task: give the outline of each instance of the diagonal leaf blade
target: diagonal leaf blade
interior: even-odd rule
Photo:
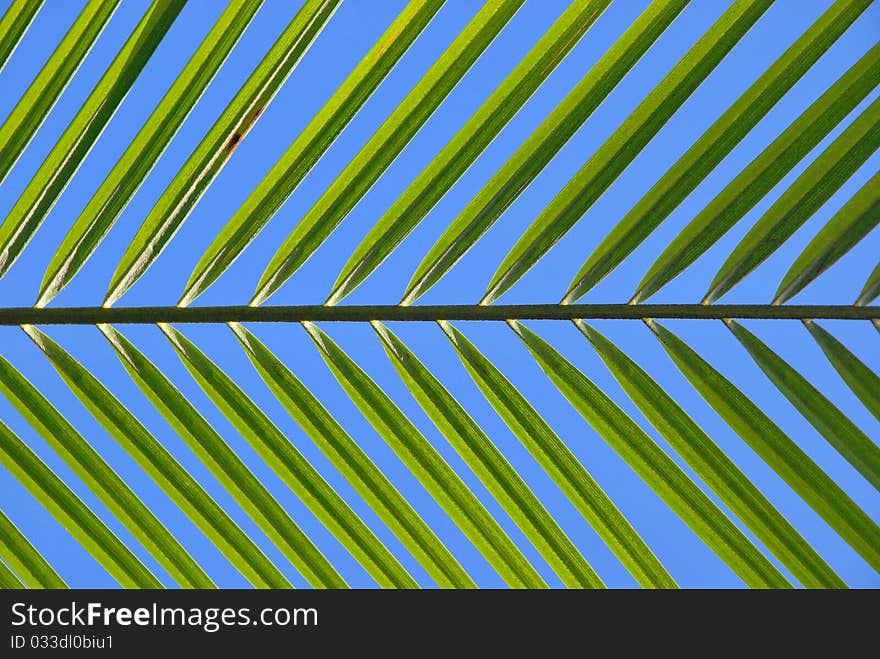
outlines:
[[[400,14],[267,174],[214,239],[195,267],[183,297],[185,304],[194,299],[224,272],[258,235],[380,84],[442,6],[446,0],[411,0]],[[145,223],[142,233],[149,231]],[[114,280],[122,277],[118,272]]]
[[[374,322],[373,326],[382,342],[388,356],[403,381],[424,410],[486,487],[531,541],[567,587],[574,588],[602,588],[605,584],[500,451],[446,388],[436,379],[399,338],[381,323]]]
[[[140,543],[148,550],[179,585],[186,588],[196,588],[211,581],[186,550],[97,452],[37,388],[6,360],[0,356],[0,390],[19,412],[69,466],[88,487],[131,532]]]
[[[328,366],[345,391],[371,424],[506,582],[512,587],[525,588],[545,588],[546,584],[481,503],[442,457],[396,405],[363,370],[313,323],[303,323]]]
[[[575,302],[620,264],[648,237],[800,79],[807,71],[870,5],[870,0],[837,0],[742,94],[653,186],[623,218],[592,253],[576,275],[563,301],[566,305]]]
[[[290,584],[262,552],[200,485],[104,385],[49,337],[33,326],[24,326],[25,331],[43,352],[73,392],[107,431],[153,479],[163,490],[246,578],[256,586],[289,588]],[[213,587],[212,582],[198,587]]]
[[[880,262],[870,274],[855,304],[862,306],[870,304],[880,293]],[[875,325],[878,323],[875,319]]]
[[[0,227],[0,278],[6,273],[33,237],[120,105],[143,68],[185,4],[177,0],[154,0],[124,45],[17,200]]]
[[[514,116],[610,4],[610,0],[591,0],[571,4],[531,50],[432,161],[406,189],[364,238],[341,271],[326,304],[337,304],[371,274],[422,220]]]
[[[728,380],[674,334],[653,320],[647,322],[673,361],[700,394],[727,424],[809,505],[849,544],[876,570],[880,570],[880,529],[834,481],[805,453],[756,405]]]
[[[30,588],[44,588],[61,589],[68,587],[55,571],[4,513],[0,509],[0,556],[15,572],[24,584]]]
[[[0,421],[0,461],[16,478],[108,572],[122,586],[128,588],[161,588],[162,584],[131,551],[41,459],[18,437],[4,424]]]
[[[390,165],[521,6],[525,0],[488,0],[480,10],[432,66],[289,234],[264,271],[250,304],[255,307],[264,302],[317,250]],[[192,301],[191,293],[185,300]]]
[[[309,582],[316,587],[332,588],[346,587],[343,579],[280,505],[213,428],[167,377],[128,340],[114,328],[107,324],[98,327],[111,344],[130,376],[178,434],[224,486],[238,503]]]
[[[13,0],[0,19],[0,72],[4,67],[7,61],[14,51],[43,4],[44,0]]]
[[[9,567],[0,559],[0,590],[24,589],[25,585]]]
[[[157,106],[89,201],[64,238],[49,264],[43,278],[35,307],[47,305],[75,275],[98,247],[199,99],[261,5],[263,0],[244,0],[228,5]]]
[[[137,281],[159,256],[186,220],[202,196],[215,179],[319,35],[338,7],[341,0],[307,0],[229,103],[156,202],[125,252],[112,277],[103,305],[110,307]]]
[[[547,375],[573,406],[597,432],[692,530],[710,548],[750,587],[769,588],[790,588],[788,581],[687,475],[640,427],[591,381],[536,334],[517,321],[510,321],[511,326]]]
[[[574,322],[591,343],[621,386],[650,422],[711,489],[804,586],[812,588],[845,588],[846,584],[760,491],[661,386],[656,383],[641,367],[604,336],[581,320]]]
[[[263,379],[285,408],[366,501],[442,588],[474,588],[475,584],[453,556],[395,487],[317,399],[274,354],[241,324],[233,322],[230,326]]]
[[[398,561],[356,514],[272,422],[231,378],[227,375],[180,332],[171,326],[162,324],[161,328],[194,378],[216,405],[266,462],[382,587],[416,588],[417,584]]]

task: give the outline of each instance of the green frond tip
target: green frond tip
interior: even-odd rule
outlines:
[[[217,177],[314,42],[333,15],[341,0],[307,0],[234,96],[156,202],[123,255],[112,277],[103,305],[112,306],[151,266],[171,241],[210,185]]]
[[[290,586],[288,581],[257,546],[203,488],[125,406],[89,371],[41,331],[31,326],[25,326],[25,331],[46,356],[78,399],[120,445],[144,470],[193,522],[243,576],[256,586],[286,588]],[[214,587],[213,583],[208,581],[198,587]]]
[[[676,583],[641,537],[562,440],[518,390],[460,331],[447,321],[439,321],[441,328],[447,336],[469,374],[489,402],[519,440],[559,487],[612,552],[640,585],[647,588],[677,588]]]
[[[418,584],[371,530],[269,418],[233,380],[180,332],[169,325],[160,325],[162,330],[191,374],[208,396],[266,463],[315,515],[376,581],[381,587],[400,588],[417,588]]]
[[[401,304],[410,305],[441,279],[500,217],[519,195],[538,175],[687,5],[689,0],[658,0],[652,2],[507,161],[448,227],[419,265],[406,288]]]
[[[74,175],[127,94],[149,59],[185,4],[177,0],[154,0],[126,42],[23,191],[0,227],[0,278],[5,274],[27,246]]]
[[[354,252],[338,276],[326,304],[338,304],[375,270],[422,220],[528,100],[610,4],[610,0],[589,0],[572,3],[457,133],[408,187],[373,227]]]
[[[801,291],[850,250],[880,223],[880,172],[877,172],[828,222],[816,235],[792,264],[780,283],[773,300],[773,304],[783,304]],[[871,286],[867,285],[855,304],[867,304],[872,293]],[[880,108],[875,111],[880,115]]]
[[[373,185],[434,112],[522,5],[525,0],[488,0],[443,53],[295,227],[273,257],[261,276],[250,304],[256,306],[265,302],[317,250]]]
[[[414,397],[454,448],[541,554],[568,588],[602,588],[604,583],[501,452],[454,397],[408,348],[405,344],[384,325],[375,321],[373,325],[391,362]]]
[[[67,585],[52,567],[4,513],[0,509],[0,558],[15,572],[17,577],[29,588],[52,589],[67,589]]]
[[[676,277],[702,255],[738,222],[853,110],[880,82],[880,42],[855,63],[756,157],[719,193],[709,202],[673,240],[651,266],[639,284],[632,299],[633,303],[641,303]]]
[[[138,558],[70,488],[16,435],[0,421],[0,461],[13,475],[108,572],[124,588],[162,588],[162,584]]]
[[[575,321],[576,326],[586,336],[621,386],[648,420],[683,458],[694,471],[731,510],[804,586],[812,588],[846,588],[845,583],[724,452],[712,440],[657,382],[603,335],[582,321]]]
[[[209,469],[247,514],[251,517],[310,584],[316,587],[338,587],[345,584],[342,578],[271,494],[214,429],[168,378],[125,337],[111,326],[101,324],[100,329],[114,349],[125,369],[140,389],[189,447]]]
[[[325,104],[316,114],[217,235],[194,268],[182,297],[182,302],[187,305],[217,280],[258,235],[381,83],[443,5],[446,0],[411,0]]]
[[[880,421],[880,377],[855,355],[842,343],[817,323],[811,320],[805,320],[804,324],[818,344],[834,368],[856,396],[869,411]]]
[[[0,184],[4,180],[60,96],[69,81],[76,72],[117,7],[120,0],[99,0],[85,5],[79,15],[33,81],[4,121],[0,131]],[[26,4],[38,5],[40,3],[24,0]]]
[[[262,0],[242,0],[228,5],[191,57],[177,78],[91,198],[64,238],[49,264],[43,278],[35,306],[42,307],[49,303],[77,273],[98,247],[128,203],[134,195],[205,90],[262,3]]]
[[[684,200],[759,122],[863,12],[870,4],[870,0],[837,0],[734,102],[650,189],[603,240],[576,274],[563,301],[566,305],[575,302],[625,260]]]
[[[6,63],[16,48],[19,42],[24,35],[43,4],[45,0],[13,0],[0,20],[0,71],[2,71]]]
[[[181,587],[192,588],[211,581],[187,551],[122,479],[113,470],[90,444],[42,393],[9,362],[0,356],[0,390],[18,411],[101,501],[124,525]]]
[[[725,422],[812,508],[875,570],[880,571],[880,528],[834,481],[753,402],[732,383],[675,335],[655,321],[646,321],[672,360],[698,392]]]
[[[284,407],[346,479],[402,542],[441,588],[475,588],[476,584],[435,534],[395,487],[302,382],[263,344],[241,324],[232,322],[230,326],[260,375]]]
[[[715,276],[704,299],[704,303],[710,304],[731,289],[777,250],[831,197],[880,145],[880,97],[871,104],[817,157],[753,226],[736,247]],[[872,213],[869,208],[866,224],[880,222],[876,207]],[[874,181],[873,198],[875,204],[880,196],[876,191],[877,181]]]
[[[791,588],[790,584],[779,571],[725,515],[687,475],[638,425],[589,379],[536,334],[517,321],[510,321],[510,325],[527,347],[542,369],[571,404],[597,432],[645,482],[694,532],[723,561],[750,587],[769,588]]]
[[[489,284],[481,304],[491,304],[518,281],[568,232],[624,170],[771,5],[770,0],[742,0],[731,5],[591,157],[531,224],[503,260]]]
[[[537,572],[473,493],[430,443],[378,385],[316,325],[307,322],[302,324],[311,337],[336,379],[369,422],[509,586],[520,588],[545,588],[546,584]]]

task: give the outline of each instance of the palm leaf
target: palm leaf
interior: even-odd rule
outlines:
[[[38,12],[42,6],[44,0],[14,0],[0,19],[0,72],[12,54]]]
[[[66,584],[29,541],[9,519],[1,509],[0,512],[0,558],[15,572],[18,579],[26,586],[32,588],[67,588]]]

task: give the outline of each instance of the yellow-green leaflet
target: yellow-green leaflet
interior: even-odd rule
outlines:
[[[23,589],[27,587],[24,584],[8,566],[0,559],[0,590]],[[2,550],[0,550],[0,557],[2,557]]]
[[[95,40],[99,35],[119,4],[119,0],[99,0],[85,5],[79,15],[43,67],[0,127],[0,184],[2,182],[26,147],[85,58]],[[29,5],[37,3],[25,0]]]
[[[61,524],[124,588],[162,588],[161,583],[122,542],[54,472],[19,438],[4,423],[0,422],[0,461]]]
[[[0,278],[6,273],[33,237],[116,111],[147,62],[185,4],[180,0],[154,0],[141,20],[69,125],[36,172],[0,226]]]
[[[156,482],[164,491],[245,577],[256,586],[282,588],[289,587],[289,582],[229,516],[143,425],[102,383],[50,338],[33,326],[24,326],[25,331],[46,356],[76,396],[107,431]],[[209,583],[198,587],[208,587],[214,585]]]
[[[790,584],[779,571],[725,515],[687,475],[638,425],[589,379],[536,334],[517,321],[510,320],[510,324],[550,379],[571,404],[597,432],[695,533],[709,547],[750,587],[769,588],[791,588]]]
[[[408,235],[478,157],[552,72],[606,8],[611,0],[589,0],[580,2],[573,2],[515,68],[383,215],[355,250],[340,273],[326,304],[336,304],[358,286]]]
[[[416,588],[417,584],[393,555],[293,444],[231,378],[227,375],[179,331],[169,325],[161,325],[162,329],[186,367],[208,396],[264,460],[382,587]]]
[[[212,472],[232,496],[313,587],[346,587],[343,579],[269,492],[213,428],[165,375],[157,368],[120,333],[110,326],[103,325],[99,328],[113,347],[126,370],[138,386],[192,450]]]
[[[112,277],[103,306],[112,306],[159,256],[244,139],[331,18],[341,0],[307,0],[238,91],[158,199],[122,257]]]
[[[509,586],[520,588],[546,588],[545,582],[476,497],[436,450],[378,385],[320,329],[312,323],[304,323],[320,353],[340,384],[365,417],[482,554]]]
[[[446,0],[411,0],[404,9],[304,129],[217,235],[194,268],[183,297],[185,303],[196,297],[216,280],[252,242],[372,94],[443,5]]]
[[[845,583],[736,465],[656,381],[603,335],[579,319],[575,324],[591,343],[614,376],[649,421],[684,459],[694,471],[731,510],[804,586],[812,588],[846,588]]]
[[[36,549],[0,509],[0,558],[14,570],[17,576],[28,588],[52,588],[56,589],[67,588],[67,585]]]
[[[215,23],[176,79],[82,211],[64,238],[49,264],[43,278],[35,307],[47,305],[77,273],[100,244],[189,114],[262,3],[262,0],[239,0],[231,3]]]
[[[298,223],[272,258],[261,277],[250,304],[256,306],[266,301],[313,253],[336,228],[389,166],[522,5],[525,0],[487,0],[485,4],[385,121]],[[184,304],[192,300],[192,293],[184,295]]]
[[[0,390],[19,412],[91,490],[126,527],[180,586],[194,588],[212,583],[208,577],[187,551],[128,486],[39,390],[6,360],[0,357]]]
[[[0,20],[0,71],[2,71],[6,63],[43,4],[44,0],[13,0]]]
[[[411,304],[444,276],[497,220],[505,210],[544,168],[687,5],[689,0],[659,0],[652,2],[499,170],[449,226],[420,263],[408,284],[401,303],[407,305]]]
[[[404,383],[434,423],[542,555],[568,588],[591,588],[604,587],[604,583],[501,452],[445,387],[385,325],[374,321],[373,326],[381,340],[388,356]]]
[[[353,486],[441,587],[450,588],[475,588],[475,584],[455,558],[390,481],[323,406],[320,402],[276,356],[241,324],[233,323],[231,327],[260,375],[284,407]]]
[[[770,6],[770,0],[736,0],[682,58],[571,179],[526,230],[501,263],[489,284],[480,304],[489,304],[496,300],[518,280],[571,229],[580,218],[616,179]]]
[[[876,570],[880,570],[880,529],[836,483],[751,400],[678,337],[655,321],[646,321],[660,341],[672,360],[694,387],[724,421],[809,505]]]
[[[633,207],[595,249],[575,276],[563,302],[569,304],[580,298],[631,254],[709,174],[759,122],[863,12],[870,4],[870,0],[837,0],[739,97]]]

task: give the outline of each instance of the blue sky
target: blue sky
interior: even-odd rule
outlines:
[[[346,0],[157,263],[118,305],[174,305],[197,260],[223,225],[402,8],[403,1]],[[699,136],[831,3],[815,0],[780,0],[770,9],[565,238],[507,294],[501,302],[557,302],[591,249]],[[501,323],[459,325],[535,405],[614,500],[682,586],[735,587],[742,583],[651,491],[560,396],[509,329]],[[271,304],[322,304],[344,262],[372,225],[551,25],[568,3],[554,0],[528,0],[397,159],[321,249],[272,297]],[[728,5],[724,1],[694,0],[533,183],[457,267],[421,300],[425,303],[476,303],[503,256],[539,212]],[[0,306],[32,306],[46,265],[72,223],[223,9],[222,2],[190,0],[28,249],[0,284]],[[345,303],[396,303],[417,264],[447,225],[646,6],[645,1],[615,1],[491,145],[394,254]],[[245,304],[278,244],[475,13],[478,2],[450,0],[258,238],[197,304]],[[155,201],[298,8],[299,2],[267,0],[221,70],[101,247],[52,306],[99,305],[119,258]],[[629,259],[584,298],[584,302],[626,302],[652,260],[700,209],[875,42],[880,31],[880,6],[875,2]],[[851,586],[879,586],[880,577],[765,465],[701,400],[640,322],[606,321],[595,325],[652,374],[739,465]],[[439,329],[431,323],[393,328],[471,412],[610,586],[633,586],[634,581],[481,397]],[[415,506],[482,587],[503,583],[345,397],[301,327],[268,325],[251,328],[296,372]],[[180,539],[220,586],[246,586],[243,579],[88,414],[21,330],[0,327],[0,350],[47,395]],[[880,495],[800,416],[764,376],[720,322],[677,321],[668,325],[746,392],[874,519],[880,521]],[[298,588],[306,584],[142,396],[96,328],[50,328],[49,333],[105,382],[270,556]],[[372,586],[372,580],[255,454],[199,389],[156,327],[122,328],[185,392],[354,586]],[[276,402],[226,327],[183,327],[184,332],[229,372],[425,586],[430,579]],[[5,216],[143,13],[147,0],[125,0],[12,172],[0,186],[0,217]],[[401,382],[369,326],[349,324],[324,328],[372,375],[473,489],[551,585],[559,581],[419,408]],[[0,471],[0,506],[72,586],[110,587],[114,581],[6,471]],[[874,440],[880,439],[880,425],[851,394],[799,322],[750,322],[745,324],[812,381]],[[83,4],[48,0],[0,76],[0,118],[7,116]],[[650,301],[698,302],[719,265],[747,230],[844,127],[877,97],[877,89],[709,252]],[[880,166],[877,152],[790,240],[723,300],[727,302],[769,302],[779,280],[812,236]],[[880,254],[880,232],[875,231],[794,301],[806,303],[849,303],[855,298]],[[530,324],[608,393],[665,447],[580,334],[568,322]],[[124,539],[167,586],[173,582],[4,399],[0,401],[0,416]],[[828,328],[874,369],[880,370],[880,338],[869,323],[828,322]]]

